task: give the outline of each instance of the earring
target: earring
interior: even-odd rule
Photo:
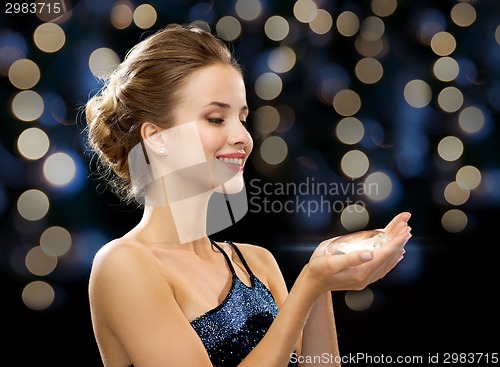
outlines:
[[[159,154],[163,155],[165,154],[167,150],[165,146],[161,146],[159,150]]]

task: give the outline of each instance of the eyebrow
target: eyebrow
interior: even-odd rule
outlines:
[[[230,105],[224,102],[214,101],[204,106],[207,107],[212,106],[216,106],[225,109],[230,109],[231,107]],[[242,112],[246,112],[249,111],[249,107],[246,105],[244,105],[241,109],[240,111]]]

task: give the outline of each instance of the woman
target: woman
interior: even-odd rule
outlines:
[[[377,251],[361,250],[339,255],[324,254],[331,239],[321,242],[289,291],[272,253],[261,247],[249,244],[217,243],[207,236],[205,224],[209,196],[214,192],[238,192],[243,186],[242,172],[253,146],[252,139],[244,125],[249,112],[241,69],[224,44],[211,34],[196,28],[172,25],[143,40],[130,51],[124,61],[111,76],[100,93],[89,100],[86,107],[89,141],[103,165],[118,177],[112,182],[118,194],[125,198],[139,198],[144,205],[143,218],[132,230],[102,247],[95,256],[89,284],[90,307],[95,335],[105,367],[256,366],[296,366],[297,356],[339,355],[331,295],[333,290],[358,290],[383,277],[402,259],[405,244],[411,236],[408,224],[409,213],[400,213],[384,228],[391,241]],[[332,366],[341,364],[333,358]]]

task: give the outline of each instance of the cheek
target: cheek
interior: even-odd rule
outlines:
[[[200,131],[200,136],[204,151],[207,158],[210,159],[214,157],[215,152],[219,150],[222,145],[224,144],[225,140],[222,134],[208,131]]]

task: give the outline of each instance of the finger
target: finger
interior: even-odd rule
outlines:
[[[329,271],[332,273],[336,273],[346,268],[354,267],[370,261],[373,259],[374,255],[372,251],[362,250],[358,250],[343,254],[328,255],[324,256],[324,260],[328,262]]]
[[[384,229],[386,233],[388,233],[392,232],[395,227],[396,226],[400,223],[402,222],[407,223],[412,215],[408,212],[402,212],[395,216]]]

